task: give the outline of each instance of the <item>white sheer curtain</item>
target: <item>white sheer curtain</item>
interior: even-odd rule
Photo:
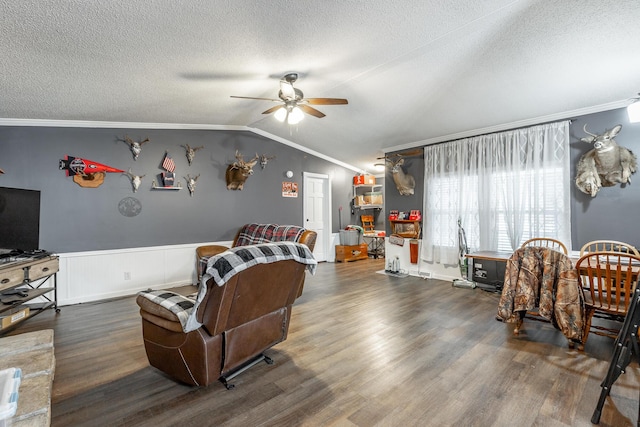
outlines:
[[[524,241],[532,237],[551,237],[560,240],[570,249],[570,194],[569,121],[565,121],[464,139],[425,147],[425,181],[422,258],[427,261],[454,265],[458,263],[458,233],[457,222],[460,218],[465,231],[470,250],[494,250],[513,251]]]

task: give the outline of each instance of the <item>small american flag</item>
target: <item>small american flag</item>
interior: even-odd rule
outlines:
[[[162,166],[165,169],[170,172],[174,172],[175,170],[175,163],[171,157],[170,158],[167,152],[163,161]]]

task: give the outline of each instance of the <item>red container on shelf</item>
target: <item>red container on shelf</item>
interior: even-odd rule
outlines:
[[[376,180],[375,176],[371,175],[357,175],[353,177],[353,185],[375,185],[376,181]]]

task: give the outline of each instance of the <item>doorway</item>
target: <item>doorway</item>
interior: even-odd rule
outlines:
[[[324,174],[320,174],[303,172],[303,190],[304,194],[303,213],[303,219],[304,227],[317,232],[317,239],[313,253],[317,261],[326,261],[330,250],[331,234],[331,188],[329,176]]]

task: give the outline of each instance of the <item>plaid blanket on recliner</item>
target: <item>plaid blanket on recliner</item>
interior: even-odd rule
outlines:
[[[246,224],[239,232],[235,246],[243,246],[262,243],[289,241],[294,242],[298,241],[305,229],[299,226],[270,224]]]
[[[317,262],[307,246],[296,242],[280,242],[278,243],[266,243],[254,245],[242,246],[237,246],[222,253],[209,258],[205,275],[203,276],[202,283],[206,283],[209,278],[213,278],[220,287],[236,274],[256,264],[264,264],[291,259],[301,263],[306,264],[309,271],[314,275]]]

